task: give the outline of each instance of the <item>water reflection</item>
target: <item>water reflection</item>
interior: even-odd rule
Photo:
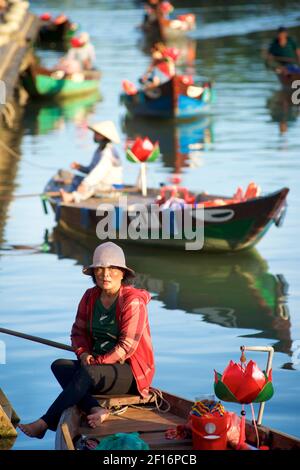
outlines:
[[[182,169],[188,167],[192,168],[201,166],[203,154],[211,147],[214,140],[213,123],[212,116],[204,117],[194,122],[183,123],[177,124],[173,121],[162,122],[152,121],[140,118],[136,119],[126,116],[122,124],[124,132],[128,138],[133,139],[138,136],[147,136],[153,141],[159,140],[163,163],[165,167],[174,169],[175,173],[180,173]]]
[[[286,300],[288,285],[283,276],[269,273],[266,261],[254,250],[243,254],[227,255],[211,255],[176,252],[176,265],[173,255],[164,250],[160,250],[160,256],[150,248],[142,248],[126,246],[126,255],[128,259],[128,264],[136,270],[137,274],[136,283],[137,287],[145,288],[154,294],[155,298],[163,302],[165,308],[169,310],[180,309],[190,314],[202,315],[204,322],[217,324],[227,328],[233,328],[261,330],[247,337],[266,338],[276,340],[275,350],[289,354],[291,350],[290,320]],[[85,247],[55,229],[52,235],[52,252],[56,253],[59,258],[69,258],[74,259],[81,265],[89,264],[96,244]]]
[[[4,235],[3,234],[7,218],[8,207],[12,199],[13,194],[16,187],[16,178],[20,152],[20,145],[23,133],[21,127],[21,120],[23,109],[14,104],[15,119],[14,119],[12,128],[10,130],[4,123],[0,127],[0,244],[2,244]]]
[[[283,90],[276,90],[267,100],[266,105],[269,110],[272,121],[277,122],[279,126],[280,133],[284,133],[287,132],[289,126],[296,122],[300,114],[300,106],[294,105],[291,100],[291,95]]]
[[[31,101],[27,105],[24,117],[24,126],[27,134],[35,135],[46,134],[54,130],[63,128],[67,122],[71,121],[78,125],[82,125],[86,123],[90,115],[92,115],[95,109],[96,103],[102,98],[98,92],[87,96],[79,97],[57,102]]]

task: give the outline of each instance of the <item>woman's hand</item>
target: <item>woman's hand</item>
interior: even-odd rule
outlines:
[[[80,166],[80,165],[79,163],[74,161],[74,162],[71,163],[70,167],[73,169],[79,170]]]
[[[95,363],[94,361],[94,357],[88,353],[82,353],[80,356],[80,360],[82,365],[93,365],[91,364]]]

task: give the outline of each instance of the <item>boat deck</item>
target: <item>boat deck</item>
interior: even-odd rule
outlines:
[[[83,418],[80,424],[78,430],[81,435],[95,437],[100,439],[106,436],[117,433],[125,433],[138,432],[143,440],[148,443],[151,449],[191,449],[191,441],[167,440],[165,437],[165,431],[174,428],[179,424],[185,424],[186,419],[177,416],[170,412],[164,413],[160,413],[155,409],[150,409],[145,406],[137,408],[128,408],[122,415],[112,415],[98,428],[92,429],[86,424]]]

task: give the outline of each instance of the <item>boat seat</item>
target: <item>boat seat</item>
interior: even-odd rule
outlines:
[[[120,406],[135,405],[139,405],[144,404],[151,403],[155,402],[155,394],[150,392],[147,397],[142,397],[139,395],[126,394],[120,395],[92,395],[97,399],[100,406],[108,409]]]

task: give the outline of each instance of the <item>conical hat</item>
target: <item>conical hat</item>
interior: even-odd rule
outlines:
[[[102,121],[88,126],[88,128],[94,132],[101,134],[112,142],[117,144],[120,143],[120,139],[116,128],[113,122],[111,121]]]

